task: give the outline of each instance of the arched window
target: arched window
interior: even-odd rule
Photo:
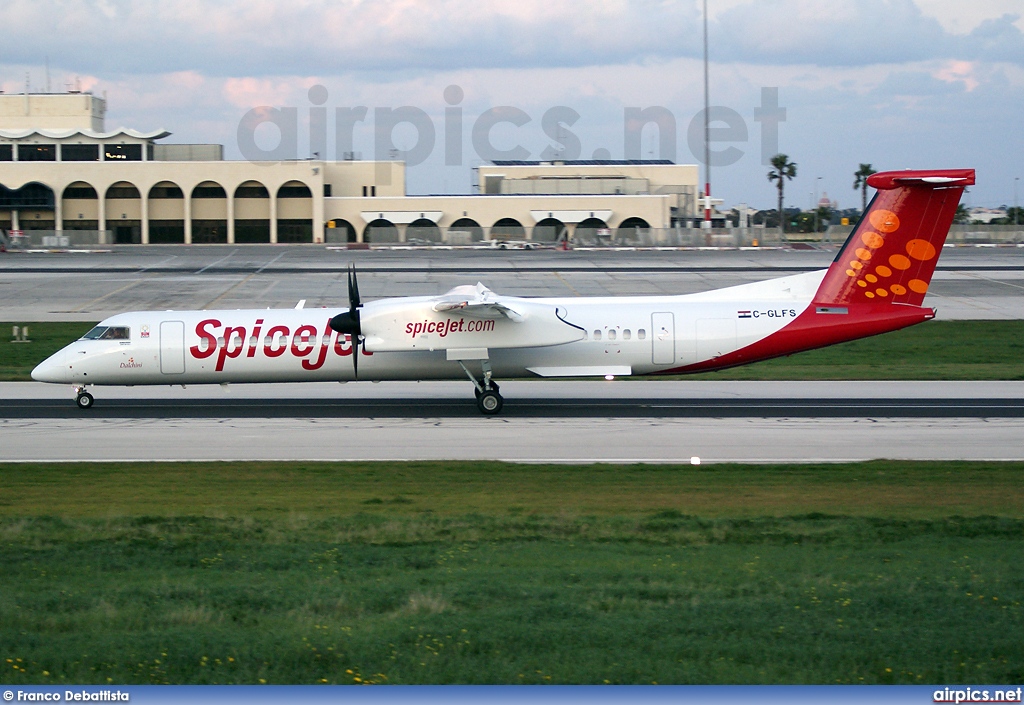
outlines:
[[[385,219],[376,219],[368,224],[364,230],[363,241],[367,243],[397,243],[399,240],[399,235],[397,227],[391,222]]]
[[[516,238],[521,239],[525,237],[525,230],[520,222],[513,218],[501,218],[491,227],[490,234],[491,239],[501,239]]]
[[[406,241],[412,244],[435,244],[441,242],[441,234],[437,224],[428,219],[421,218],[414,221],[407,226],[406,233]]]
[[[538,222],[533,229],[533,239],[536,240],[552,242],[564,238],[566,227],[563,222],[555,218],[545,218]]]

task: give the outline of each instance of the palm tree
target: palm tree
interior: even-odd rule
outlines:
[[[771,163],[774,169],[767,174],[768,181],[777,182],[778,196],[778,209],[780,233],[784,235],[785,229],[785,218],[783,210],[784,190],[784,184],[785,180],[794,178],[797,172],[797,165],[789,161],[788,156],[780,153],[771,158]]]
[[[855,173],[855,182],[853,186],[854,189],[861,189],[862,195],[862,214],[866,207],[866,190],[868,186],[867,178],[876,172],[870,164],[861,163],[858,170]]]

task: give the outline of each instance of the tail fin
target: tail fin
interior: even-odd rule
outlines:
[[[869,177],[867,184],[879,190],[823,279],[814,300],[820,304],[893,303],[921,306],[964,188],[975,183],[975,171],[971,169],[880,172]]]

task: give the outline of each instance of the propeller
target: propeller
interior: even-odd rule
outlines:
[[[358,368],[359,348],[363,339],[360,321],[360,309],[362,305],[360,299],[355,268],[354,264],[350,264],[348,271],[349,310],[335,316],[330,320],[329,324],[332,329],[340,334],[348,334],[352,342],[352,351],[354,375],[358,380]]]

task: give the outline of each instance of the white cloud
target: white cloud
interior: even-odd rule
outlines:
[[[20,92],[29,69],[34,89],[41,89],[43,57],[49,56],[54,87],[80,74],[84,87],[109,94],[108,126],[170,129],[176,141],[222,141],[233,156],[237,123],[246,110],[257,105],[293,105],[306,117],[308,87],[319,82],[329,89],[328,107],[366,105],[422,107],[435,119],[440,146],[445,85],[463,87],[466,130],[483,110],[496,105],[516,105],[529,113],[533,122],[510,134],[536,155],[552,141],[540,130],[540,115],[553,105],[570,105],[583,116],[572,129],[581,138],[584,158],[600,147],[622,156],[622,108],[666,105],[677,117],[679,161],[692,161],[686,146],[686,126],[702,105],[700,0],[687,3],[667,0],[522,0],[503,4],[466,0],[363,2],[356,0],[227,0],[223,2],[7,0],[0,32],[0,87]],[[995,188],[1024,156],[1016,115],[1024,101],[1024,49],[1019,0],[745,0],[711,0],[712,102],[735,108],[749,123],[748,157],[716,174],[716,191],[729,199],[771,205],[773,196],[759,161],[759,126],[751,120],[763,86],[778,86],[789,116],[781,131],[782,148],[802,166],[794,195],[820,175],[843,204],[848,171],[864,160],[877,166],[978,166],[980,182],[972,197],[1000,200]],[[432,192],[469,187],[468,139],[466,166],[445,168],[437,158],[409,171],[412,190]],[[355,148],[372,157],[372,131],[361,123]]]
[[[1024,30],[1024,19],[1020,15],[1022,8],[1019,0],[971,0],[967,3],[963,0],[914,0],[925,16],[933,18],[948,32],[955,34],[968,34],[984,21],[1001,17],[1008,14],[1018,14],[1018,19],[1014,22],[1019,29]]]

